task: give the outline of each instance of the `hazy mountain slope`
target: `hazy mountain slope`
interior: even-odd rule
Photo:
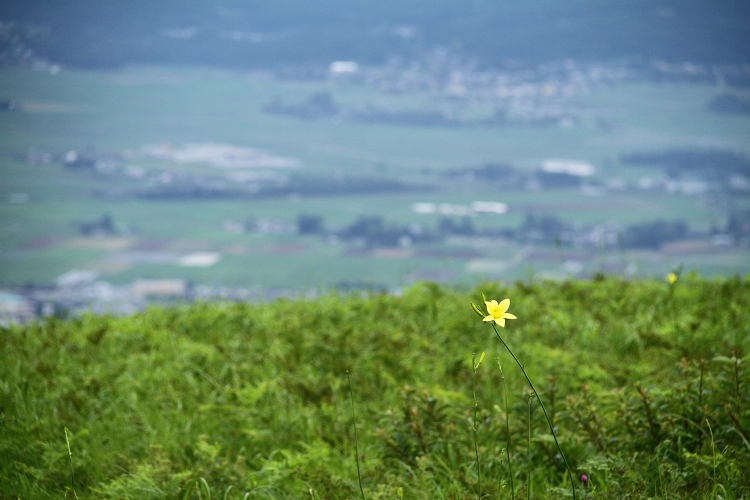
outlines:
[[[468,2],[416,0],[406,3],[393,0],[349,2],[334,0],[314,2],[298,0],[264,0],[255,2],[198,0],[189,3],[166,0],[49,2],[12,0],[0,7],[0,20],[18,22],[30,46],[43,56],[68,65],[97,67],[136,63],[204,64],[228,67],[269,67],[281,65],[326,64],[335,59],[351,59],[368,63],[381,63],[394,55],[409,58],[440,46],[476,59],[481,65],[496,66],[510,60],[533,62],[563,59],[602,60],[624,57],[661,58],[669,60],[711,63],[750,62],[750,4],[738,0],[711,2],[706,0],[672,1],[630,0],[616,3],[597,0],[510,2],[479,0]]]

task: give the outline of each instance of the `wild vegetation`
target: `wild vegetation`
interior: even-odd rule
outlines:
[[[266,304],[226,303],[152,309],[131,317],[86,316],[67,320],[56,319],[0,330],[0,498],[310,498],[314,499],[475,498],[562,498],[572,496],[570,478],[540,408],[518,366],[488,325],[471,310],[471,301],[511,298],[509,312],[518,318],[496,329],[521,362],[534,383],[572,472],[577,498],[747,498],[750,488],[750,392],[747,388],[750,341],[750,279],[709,279],[674,275],[670,281],[632,281],[601,277],[591,281],[487,283],[471,291],[420,283],[401,295],[330,295],[299,301],[281,300]]]

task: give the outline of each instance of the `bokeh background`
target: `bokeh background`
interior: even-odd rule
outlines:
[[[203,299],[264,300],[336,289],[398,292],[404,287],[421,280],[471,284],[486,280],[589,278],[600,272],[635,278],[694,271],[704,276],[746,274],[750,269],[750,8],[746,2],[674,1],[472,1],[122,1],[5,1],[0,8],[0,282],[3,310],[19,318],[82,310],[128,313],[151,303]]]

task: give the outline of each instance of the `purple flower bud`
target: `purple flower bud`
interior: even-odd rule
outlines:
[[[584,475],[581,476],[581,479],[584,484],[587,484],[588,482],[588,476],[584,474]]]

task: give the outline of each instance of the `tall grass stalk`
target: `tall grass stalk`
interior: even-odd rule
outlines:
[[[472,365],[473,373],[472,380],[473,402],[473,424],[472,428],[473,434],[473,438],[478,486],[477,498],[481,500],[481,475],[477,439],[477,413],[478,405],[476,395],[476,378],[477,370],[483,361],[486,353],[483,351],[478,362],[475,359],[475,353],[472,353]]]
[[[531,449],[532,433],[532,413],[533,395],[530,395],[527,401],[528,407],[527,437],[527,487],[526,494],[527,500],[530,500],[531,496],[532,482]]]
[[[553,426],[543,403],[532,382],[526,372],[523,366],[513,352],[500,335],[494,322],[491,324],[497,337],[513,358],[521,370],[534,395],[539,402],[546,420],[550,428],[553,438],[566,466],[571,486],[573,496],[573,500],[576,500],[576,491],[571,469],[559,443]]]
[[[64,427],[64,430],[69,456],[70,473],[71,479],[71,487],[75,497],[78,500],[78,497],[75,489],[74,482],[72,455],[68,434],[68,429]]]
[[[191,481],[188,486],[185,490],[181,498],[181,500],[187,500],[190,496],[195,486],[195,482]],[[246,499],[249,494],[250,493],[246,494]]]
[[[231,485],[227,487],[223,496],[223,499],[226,500],[229,498],[229,494],[233,487],[232,485]]]
[[[716,477],[716,461],[715,444],[714,435],[709,421],[706,417],[706,423],[708,427],[710,435],[711,440],[712,460],[713,472],[713,476],[714,488],[717,484]]]
[[[361,472],[359,460],[358,437],[356,415],[353,396],[353,392],[351,380],[349,370],[346,371],[349,388],[350,396],[350,400],[354,424],[355,444],[355,456],[357,469],[358,483],[360,492],[363,500],[367,500],[366,499],[363,489],[361,477]]]
[[[511,500],[515,500],[515,494],[512,464],[510,458],[511,436],[510,432],[507,393],[507,389],[505,381],[504,372],[503,372],[499,356],[496,359],[500,372],[502,393],[503,392],[505,420],[506,440],[506,457],[508,464],[508,469],[510,480],[511,496]]]
[[[207,500],[211,500],[212,498],[211,491],[209,486],[208,483],[204,477],[199,478],[199,485],[200,487],[198,491],[199,492],[199,496],[202,497],[200,493],[201,491],[205,491],[206,496]]]

